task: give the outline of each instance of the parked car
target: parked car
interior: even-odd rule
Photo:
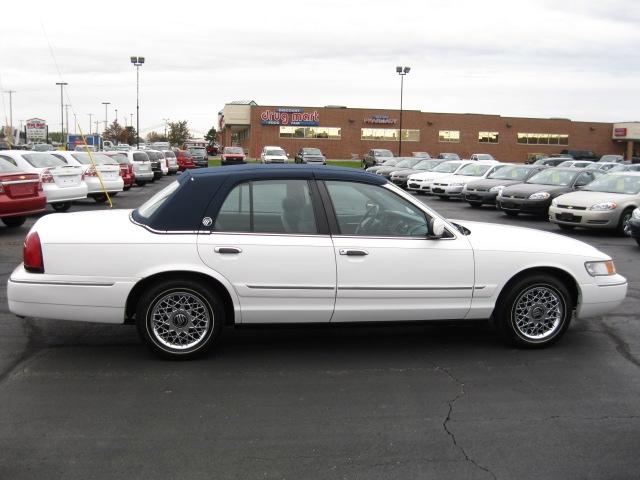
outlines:
[[[36,152],[11,150],[9,151],[0,151],[0,157],[27,173],[35,173],[39,174],[43,190],[47,200],[54,210],[60,212],[67,211],[71,206],[72,201],[86,198],[88,189],[87,185],[83,178],[83,169],[80,167],[67,165],[64,161],[46,152]]]
[[[362,168],[367,169],[370,167],[381,164],[381,163],[390,158],[394,157],[393,153],[387,149],[371,149],[364,156],[362,160]]]
[[[3,150],[11,150],[11,144],[3,140],[0,140],[0,151]]]
[[[566,156],[571,157],[576,160],[588,160],[597,161],[599,158],[594,151],[588,150],[564,149],[559,154]]]
[[[12,163],[0,157],[0,220],[8,227],[13,228],[18,227],[24,224],[27,216],[40,213],[44,211],[46,207],[47,200],[42,188],[39,175],[36,173],[26,173]]]
[[[428,152],[420,151],[415,151],[417,152],[412,152],[412,156],[415,157],[419,157],[423,159],[430,159],[431,157],[429,153]]]
[[[560,167],[558,168],[586,168],[590,166],[594,162],[590,160],[566,160],[556,166]]]
[[[179,168],[176,156],[174,151],[168,149],[162,151],[167,161],[168,169],[168,173],[170,174],[174,174],[178,172]]]
[[[130,164],[132,165],[135,176],[136,185],[143,186],[148,182],[154,181],[154,173],[151,167],[151,162],[148,156],[144,151],[136,150],[131,150],[126,152],[125,151]]]
[[[472,154],[469,159],[469,160],[476,161],[480,161],[495,160],[493,156],[489,154],[477,153],[476,154]]]
[[[187,172],[137,209],[50,215],[39,219],[25,239],[23,263],[16,267],[6,284],[9,311],[20,316],[117,324],[135,321],[142,339],[155,353],[175,359],[197,356],[216,344],[223,326],[280,323],[397,322],[435,320],[481,320],[492,317],[499,331],[517,347],[538,348],[551,345],[562,337],[574,316],[580,319],[602,315],[616,308],[626,298],[627,279],[617,274],[611,257],[575,239],[538,230],[474,222],[450,222],[418,200],[378,176],[346,169],[303,166],[264,168],[233,167]],[[100,254],[110,262],[95,262],[97,244]],[[330,202],[331,208],[316,196],[320,191]]]
[[[97,150],[97,148],[93,145],[76,145],[74,149],[74,151],[79,152],[88,152],[86,151],[96,152]]]
[[[211,143],[206,146],[207,154],[211,156],[217,155],[218,154],[220,150],[220,146],[216,143]]]
[[[422,173],[433,170],[438,165],[446,161],[441,159],[424,159],[412,167],[408,169],[394,170],[390,177],[391,182],[402,188],[406,188],[408,177],[413,174]]]
[[[400,160],[396,165],[392,166],[388,166],[377,169],[375,173],[378,175],[381,175],[388,179],[391,177],[392,172],[399,170],[412,168],[424,159],[417,157],[395,157]]]
[[[62,151],[51,153],[62,160],[67,164],[81,167],[83,171],[83,177],[88,189],[86,197],[93,198],[98,204],[107,201],[107,196],[104,191],[110,194],[116,194],[123,191],[124,183],[120,173],[120,166],[114,159],[100,152],[94,152],[90,154],[86,152],[73,152]]]
[[[623,155],[615,154],[609,154],[605,155],[602,155],[598,161],[599,162],[604,162],[623,163],[624,161],[624,157]]]
[[[616,167],[621,165],[621,164],[613,162],[603,162],[597,161],[599,162],[592,162],[584,168],[599,170],[603,172],[607,172]]]
[[[288,163],[288,156],[282,148],[278,147],[265,147],[261,153],[260,159],[261,163]]]
[[[221,165],[225,166],[226,165],[242,164],[246,163],[246,156],[244,151],[242,147],[236,147],[225,147],[221,156]]]
[[[640,171],[640,164],[618,164],[606,173],[610,173],[622,171]]]
[[[395,157],[391,157],[393,158],[389,158],[381,163],[368,168],[366,168],[366,172],[372,173],[376,173],[379,169],[384,168],[390,166],[394,166],[401,161],[401,158]]]
[[[103,153],[113,160],[118,163],[120,170],[120,175],[123,181],[123,191],[127,191],[134,185],[136,180],[134,171],[133,166],[130,162],[127,156],[124,152],[108,151]]]
[[[629,233],[636,241],[640,247],[640,208],[636,208],[632,213],[632,216],[629,222]]]
[[[546,169],[531,177],[525,182],[506,187],[500,191],[496,199],[496,206],[508,215],[515,216],[522,212],[546,217],[552,200],[558,196],[578,189],[587,185],[602,174],[602,172],[584,169],[555,167]]]
[[[408,177],[407,184],[408,189],[417,193],[430,193],[432,185],[436,178],[448,176],[453,174],[463,167],[472,162],[468,160],[460,160],[458,161],[445,161],[431,170],[423,173],[412,174]]]
[[[326,157],[322,153],[320,149],[316,148],[305,147],[299,149],[294,158],[295,163],[314,164],[319,164],[326,165]]]
[[[179,150],[175,152],[178,165],[179,171],[183,171],[196,168],[196,166],[190,153],[186,150]]]
[[[476,161],[461,168],[452,175],[436,178],[433,183],[431,189],[431,193],[442,199],[459,198],[463,198],[463,190],[468,182],[484,178],[508,164],[491,161]]]
[[[156,142],[152,142],[150,146],[150,148],[154,149],[159,151],[170,150],[171,147],[170,142],[166,141],[160,141]]]
[[[55,147],[53,145],[44,143],[45,144],[34,144],[32,147],[32,151],[42,152],[46,152],[55,151]]]
[[[533,164],[534,165],[539,165],[553,167],[559,166],[562,163],[568,160],[572,160],[572,158],[566,157],[548,157],[550,158],[545,158],[536,160]]]
[[[436,156],[437,159],[450,160],[460,160],[460,158],[458,154],[454,153],[449,153],[443,152],[445,153],[439,153],[437,157]]]
[[[608,229],[616,229],[619,234],[630,236],[631,232],[629,223],[634,209],[640,206],[640,172],[619,172],[603,175],[578,191],[565,194],[557,197],[553,200],[549,209],[549,220],[564,229],[572,229],[576,227]]]
[[[524,163],[527,164],[532,164],[539,160],[544,159],[549,157],[549,155],[544,153],[529,153]]]
[[[119,144],[114,147],[114,151],[128,152],[128,151],[132,150],[132,147],[127,144]]]
[[[537,173],[549,167],[542,165],[507,165],[489,174],[485,179],[468,182],[463,191],[464,199],[473,207],[479,207],[483,205],[495,205],[497,196],[505,187],[524,182]]]
[[[189,146],[187,149],[190,154],[191,154],[193,162],[197,167],[204,168],[209,166],[208,161],[208,154],[205,146]]]
[[[165,175],[169,175],[169,165],[168,160],[164,152],[160,150],[156,150],[157,155],[159,156],[160,164],[163,176]]]
[[[149,182],[153,182],[163,176],[163,173],[160,160],[161,158],[157,151],[147,148],[142,152],[146,154],[150,161],[151,169],[153,173],[153,177]]]

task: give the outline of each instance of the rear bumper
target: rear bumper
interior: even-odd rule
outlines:
[[[87,184],[83,181],[80,185],[61,188],[55,185],[43,184],[43,189],[47,199],[47,203],[51,203],[64,202],[83,199],[87,197],[88,189]]]
[[[99,194],[103,193],[103,184],[104,188],[107,192],[118,192],[122,191],[124,186],[124,182],[120,176],[117,180],[103,180],[102,185],[98,178],[89,178],[91,179],[84,178],[87,184],[88,190],[87,195],[95,194]]]
[[[0,195],[0,217],[8,217],[29,215],[39,213],[45,210],[46,206],[46,198],[42,195],[20,199],[10,199],[5,196],[7,195]]]
[[[154,176],[153,171],[146,171],[140,172],[136,171],[135,174],[135,180],[138,181],[148,181],[154,178]]]

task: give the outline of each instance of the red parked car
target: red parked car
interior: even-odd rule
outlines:
[[[133,169],[133,165],[129,161],[127,155],[119,152],[111,151],[107,151],[103,153],[113,159],[119,164],[120,168],[120,174],[124,182],[123,190],[126,191],[130,189],[135,183],[135,173]]]
[[[227,165],[242,164],[246,163],[246,156],[242,147],[225,147],[221,156],[221,165]]]
[[[191,169],[196,168],[192,155],[188,151],[184,150],[178,150],[175,152],[178,165],[179,171],[183,171],[187,169]]]
[[[46,197],[42,189],[39,175],[35,173],[25,173],[9,162],[0,158],[0,218],[7,227],[18,227],[25,223],[27,215],[39,213],[44,211],[46,206]]]

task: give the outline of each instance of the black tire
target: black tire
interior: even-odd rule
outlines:
[[[621,214],[616,231],[617,231],[618,235],[623,236],[630,236],[630,231],[627,224],[632,216],[633,208],[628,208]]]
[[[440,195],[438,196],[440,200],[449,200],[449,196],[447,195]]]
[[[123,191],[127,191],[131,189],[131,185],[127,186],[125,186],[123,187]]]
[[[544,274],[532,274],[519,279],[512,283],[506,285],[495,308],[493,316],[494,322],[499,332],[507,341],[520,348],[543,348],[552,344],[559,340],[569,326],[575,305],[575,301],[562,281],[552,275]],[[542,318],[548,316],[551,311],[557,317],[552,325],[545,325],[531,318],[530,315]],[[525,324],[519,324],[518,318],[524,319],[529,321]],[[558,306],[550,308],[548,307],[555,302]],[[535,329],[528,333],[526,329]],[[537,302],[531,306],[532,300]]]
[[[69,210],[71,206],[71,202],[59,202],[55,203],[52,203],[51,205],[55,212],[65,212]]]
[[[575,228],[576,227],[572,225],[560,224],[556,224],[558,225],[560,229],[568,231],[574,230]]]
[[[468,202],[470,206],[474,208],[478,208],[482,207],[482,203],[480,202]]]
[[[16,228],[21,226],[25,223],[26,219],[26,217],[22,216],[12,216],[14,217],[10,217],[2,218],[2,222],[4,223],[6,227],[12,228]]]
[[[505,214],[509,216],[514,217],[518,216],[519,212],[517,211],[507,210],[503,210]]]
[[[148,182],[144,181],[136,181],[136,185],[140,187],[143,187]]]
[[[106,194],[95,194],[97,195],[93,195],[93,198],[96,203],[104,203],[107,201],[107,197]]]
[[[176,278],[157,282],[146,289],[140,298],[136,310],[136,320],[139,334],[143,340],[154,353],[165,358],[178,359],[190,359],[202,355],[210,349],[220,335],[225,317],[224,304],[217,293],[192,280]],[[162,331],[154,330],[153,323],[154,308],[167,297],[173,295],[180,295],[187,298],[195,306],[190,309],[181,308],[169,313],[172,317],[168,325],[175,330],[166,334],[177,336],[162,343]],[[200,321],[207,321],[207,327],[195,344],[184,348],[171,347],[170,343],[178,338],[185,339],[181,333],[192,332],[199,334],[193,325],[188,323],[194,321],[190,312],[195,310],[199,314],[204,316]],[[170,305],[175,308],[175,301]],[[181,321],[188,324],[180,325]]]

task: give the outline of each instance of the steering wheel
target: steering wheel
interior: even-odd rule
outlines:
[[[365,231],[372,226],[375,222],[380,209],[378,204],[371,203],[367,202],[367,210],[363,216],[355,230],[355,234]]]

